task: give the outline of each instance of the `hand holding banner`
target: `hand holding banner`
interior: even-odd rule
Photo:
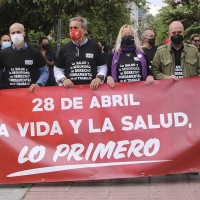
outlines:
[[[125,83],[118,83],[114,89],[105,84],[101,85],[97,91],[91,91],[88,84],[82,87],[76,86],[74,88],[54,87],[36,88],[33,93],[29,93],[26,89],[0,90],[0,148],[1,154],[0,173],[0,184],[16,183],[43,182],[100,179],[148,176],[176,173],[182,173],[200,170],[200,162],[196,157],[200,152],[199,144],[200,140],[199,123],[200,96],[198,93],[199,77],[183,79],[176,83],[171,80],[154,81],[150,86],[146,86],[145,82]]]

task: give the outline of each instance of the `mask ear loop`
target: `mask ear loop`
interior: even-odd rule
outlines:
[[[88,32],[87,31],[82,35],[85,37],[89,36],[88,35]],[[84,28],[83,27],[83,29],[84,29]]]

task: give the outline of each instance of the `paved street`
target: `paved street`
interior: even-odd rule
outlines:
[[[149,200],[200,200],[200,175],[183,174],[181,175],[177,175],[154,177],[142,178],[120,179],[93,181],[63,182],[61,183],[24,184],[14,185],[0,185],[0,200],[82,200]]]

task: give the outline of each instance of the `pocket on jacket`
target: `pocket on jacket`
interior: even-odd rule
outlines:
[[[161,62],[163,66],[167,66],[172,63],[172,60],[161,60]]]
[[[186,60],[186,65],[187,69],[189,72],[189,76],[196,76],[197,74],[197,59],[195,58],[193,59],[186,59],[185,62]]]
[[[163,74],[170,76],[171,74],[172,60],[170,59],[163,59],[165,60],[161,60],[161,69]]]

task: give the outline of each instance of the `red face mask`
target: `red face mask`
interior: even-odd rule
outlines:
[[[70,32],[70,38],[74,41],[79,40],[82,36],[82,30],[76,29],[71,29]]]

